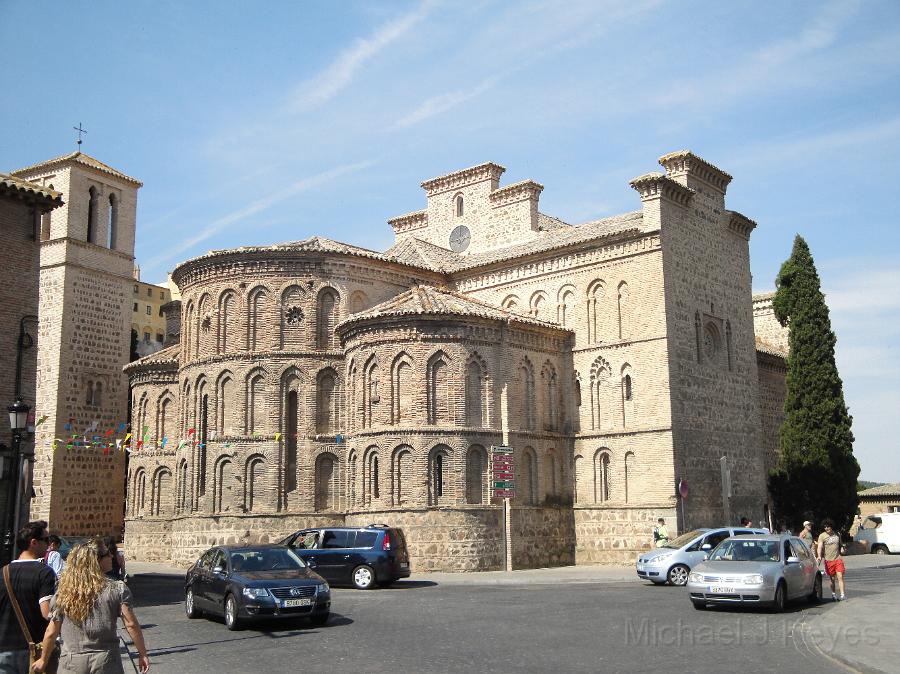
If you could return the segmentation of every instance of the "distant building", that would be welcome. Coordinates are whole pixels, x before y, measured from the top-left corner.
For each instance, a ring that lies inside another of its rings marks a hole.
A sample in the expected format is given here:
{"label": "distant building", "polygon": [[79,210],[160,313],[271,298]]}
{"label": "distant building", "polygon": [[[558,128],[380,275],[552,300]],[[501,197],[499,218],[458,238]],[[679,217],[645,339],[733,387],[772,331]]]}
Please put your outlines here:
{"label": "distant building", "polygon": [[[776,437],[777,405],[769,406],[760,381],[783,397],[783,351],[760,352],[754,320],[766,321],[765,299],[753,304],[748,241],[757,223],[725,206],[729,174],[685,150],[659,158],[664,170],[632,179],[640,210],[574,226],[539,211],[540,184],[530,180],[499,186],[504,167],[490,162],[424,181],[426,208],[389,220],[397,240],[387,251],[377,252],[319,237],[276,245],[214,251],[181,264],[172,272],[182,297],[168,305],[172,346],[129,365],[135,425],[150,430],[142,448],[131,453],[126,543],[136,558],[188,561],[216,542],[273,540],[302,527],[385,522],[404,528],[414,570],[501,569],[508,558],[516,568],[578,563],[631,562],[649,543],[656,518],[665,517],[671,530],[736,523],[743,514],[758,522],[766,517],[768,446]],[[497,473],[513,502],[507,520],[495,491],[493,446],[512,447],[512,470]],[[683,481],[689,497],[680,504],[678,485]]]}
{"label": "distant building", "polygon": [[142,357],[164,348],[166,329],[166,318],[162,308],[172,300],[170,288],[166,285],[157,285],[140,281],[140,270],[135,266],[131,312],[132,314],[131,331],[135,334],[137,341],[137,353]]}
{"label": "distant building", "polygon": [[[15,496],[11,493],[20,469],[16,464],[19,458],[12,455],[11,433],[6,414],[6,408],[20,398],[35,412],[36,400],[36,375],[38,332],[39,236],[42,222],[48,218],[51,211],[63,205],[62,195],[57,191],[41,185],[0,173],[0,248],[3,252],[3,262],[0,266],[0,410],[3,414],[0,423],[0,525],[4,542],[10,544],[9,535],[18,529],[18,524],[27,519],[31,481],[31,463],[20,466],[24,478],[19,480],[18,509]],[[34,447],[31,433],[25,433],[20,448],[20,455],[30,455]],[[19,513],[18,521],[14,521],[16,509]]]}
{"label": "distant building", "polygon": [[121,451],[104,451],[94,443],[108,441],[128,420],[128,385],[121,368],[129,361],[132,311],[136,202],[141,182],[79,151],[19,170],[13,174],[61,192],[65,203],[40,221],[40,279],[37,393],[37,413],[47,418],[36,430],[33,517],[47,519],[53,532],[62,535],[119,534],[123,517],[125,454]]}
{"label": "distant building", "polygon": [[900,512],[900,483],[895,483],[869,488],[858,493],[860,500],[860,515],[863,519],[872,514],[892,512]]}

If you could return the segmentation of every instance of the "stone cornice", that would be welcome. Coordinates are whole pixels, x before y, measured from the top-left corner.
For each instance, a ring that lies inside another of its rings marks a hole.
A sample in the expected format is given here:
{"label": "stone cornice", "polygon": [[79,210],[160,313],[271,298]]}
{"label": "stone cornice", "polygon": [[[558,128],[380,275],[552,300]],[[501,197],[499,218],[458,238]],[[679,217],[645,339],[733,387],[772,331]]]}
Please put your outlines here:
{"label": "stone cornice", "polygon": [[725,211],[730,217],[728,223],[728,228],[748,240],[753,230],[757,226],[756,222],[737,212],[733,211]]}
{"label": "stone cornice", "polygon": [[428,196],[432,196],[439,193],[463,187],[467,185],[488,180],[498,180],[505,170],[503,166],[490,162],[486,162],[477,166],[461,170],[425,181],[420,185],[425,189]]}
{"label": "stone cornice", "polygon": [[662,198],[682,206],[687,206],[695,192],[691,189],[682,185],[671,178],[659,172],[652,172],[637,177],[630,181],[629,185],[639,193],[642,202]]}
{"label": "stone cornice", "polygon": [[725,194],[728,184],[732,181],[732,176],[687,150],[681,150],[664,155],[659,158],[659,162],[665,169],[669,177],[688,175],[703,181]]}
{"label": "stone cornice", "polygon": [[498,208],[525,200],[532,199],[537,199],[544,188],[544,186],[532,180],[524,180],[498,189],[492,192],[489,197],[493,207]]}
{"label": "stone cornice", "polygon": [[414,212],[395,217],[388,220],[388,224],[393,228],[396,234],[403,233],[424,228],[428,226],[427,217],[427,212],[424,210]]}

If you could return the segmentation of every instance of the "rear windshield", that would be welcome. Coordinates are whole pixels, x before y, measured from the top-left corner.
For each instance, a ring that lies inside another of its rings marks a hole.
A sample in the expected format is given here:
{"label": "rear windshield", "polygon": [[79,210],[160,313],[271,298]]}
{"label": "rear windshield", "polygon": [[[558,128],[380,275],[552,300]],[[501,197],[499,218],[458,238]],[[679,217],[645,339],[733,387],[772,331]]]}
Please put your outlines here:
{"label": "rear windshield", "polygon": [[376,543],[378,536],[378,532],[372,531],[356,531],[356,538],[353,547],[358,548],[372,548]]}

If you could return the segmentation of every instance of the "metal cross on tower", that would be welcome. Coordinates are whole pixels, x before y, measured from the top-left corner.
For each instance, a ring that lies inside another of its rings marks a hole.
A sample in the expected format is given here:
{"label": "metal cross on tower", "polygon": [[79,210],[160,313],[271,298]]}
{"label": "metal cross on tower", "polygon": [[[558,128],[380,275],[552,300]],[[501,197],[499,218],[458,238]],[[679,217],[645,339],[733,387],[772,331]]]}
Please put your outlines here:
{"label": "metal cross on tower", "polygon": [[73,130],[76,130],[78,133],[77,145],[79,150],[82,143],[82,134],[86,134],[88,132],[83,129],[80,122],[77,127],[73,127]]}

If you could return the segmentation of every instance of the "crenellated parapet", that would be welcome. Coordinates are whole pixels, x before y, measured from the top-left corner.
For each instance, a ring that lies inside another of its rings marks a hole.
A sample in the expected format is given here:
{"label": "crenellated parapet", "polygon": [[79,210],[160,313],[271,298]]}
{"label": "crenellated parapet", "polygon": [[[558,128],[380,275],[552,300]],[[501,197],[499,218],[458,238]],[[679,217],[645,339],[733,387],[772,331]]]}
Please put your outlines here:
{"label": "crenellated parapet", "polygon": [[698,179],[719,191],[724,195],[729,184],[732,180],[732,176],[710,163],[687,150],[681,150],[664,155],[659,158],[659,162],[664,168],[668,177],[679,181],[688,186],[688,179]]}
{"label": "crenellated parapet", "polygon": [[396,236],[427,227],[428,225],[427,210],[421,210],[388,219],[388,223],[393,229]]}
{"label": "crenellated parapet", "polygon": [[726,211],[727,216],[729,216],[728,225],[729,230],[749,240],[751,234],[757,225],[755,221],[735,211]]}
{"label": "crenellated parapet", "polygon": [[492,192],[489,197],[490,201],[494,208],[498,208],[529,200],[536,204],[540,194],[543,190],[544,186],[532,180],[524,180],[498,189]]}
{"label": "crenellated parapet", "polygon": [[682,206],[687,206],[695,191],[658,172],[652,172],[637,177],[630,181],[630,186],[638,192],[642,201],[645,202],[660,199],[666,199]]}
{"label": "crenellated parapet", "polygon": [[457,171],[428,180],[421,183],[422,188],[426,191],[427,196],[431,197],[442,192],[459,189],[475,183],[490,180],[492,184],[491,189],[496,191],[500,176],[505,172],[506,168],[492,162],[486,162],[479,165]]}

